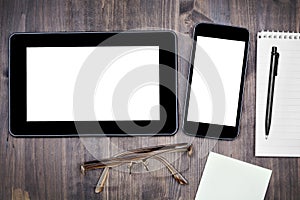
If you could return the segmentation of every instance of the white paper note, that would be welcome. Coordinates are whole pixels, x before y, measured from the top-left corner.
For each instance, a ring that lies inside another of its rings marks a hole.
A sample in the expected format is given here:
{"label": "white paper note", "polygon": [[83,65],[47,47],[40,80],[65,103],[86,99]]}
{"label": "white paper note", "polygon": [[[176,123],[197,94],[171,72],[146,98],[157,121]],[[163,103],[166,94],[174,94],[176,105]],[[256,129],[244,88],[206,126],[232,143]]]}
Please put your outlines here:
{"label": "white paper note", "polygon": [[244,162],[231,158],[215,153],[211,152],[208,157],[206,164],[199,187],[196,195],[195,200],[263,200],[265,196],[271,175],[272,171],[267,169]]}
{"label": "white paper note", "polygon": [[[300,157],[300,34],[294,33],[268,32],[259,32],[257,36],[257,62],[256,107],[256,129],[255,156],[273,156],[296,157]],[[279,54],[278,73],[275,79],[274,95],[273,100],[272,117],[269,135],[267,141],[265,138],[265,122],[267,95],[271,55],[272,46],[276,46]]]}

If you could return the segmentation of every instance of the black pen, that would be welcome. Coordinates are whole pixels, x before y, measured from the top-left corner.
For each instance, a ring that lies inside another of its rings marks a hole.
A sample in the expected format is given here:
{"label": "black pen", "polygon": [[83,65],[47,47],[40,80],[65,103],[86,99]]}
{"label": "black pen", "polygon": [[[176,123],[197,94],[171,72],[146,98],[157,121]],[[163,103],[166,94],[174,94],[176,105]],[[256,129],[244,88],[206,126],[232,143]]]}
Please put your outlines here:
{"label": "black pen", "polygon": [[277,51],[277,47],[273,46],[272,48],[271,57],[270,69],[269,76],[268,90],[267,103],[266,109],[265,128],[265,137],[267,140],[269,133],[271,124],[272,110],[273,100],[274,92],[275,80],[275,76],[277,76],[278,66],[279,53]]}

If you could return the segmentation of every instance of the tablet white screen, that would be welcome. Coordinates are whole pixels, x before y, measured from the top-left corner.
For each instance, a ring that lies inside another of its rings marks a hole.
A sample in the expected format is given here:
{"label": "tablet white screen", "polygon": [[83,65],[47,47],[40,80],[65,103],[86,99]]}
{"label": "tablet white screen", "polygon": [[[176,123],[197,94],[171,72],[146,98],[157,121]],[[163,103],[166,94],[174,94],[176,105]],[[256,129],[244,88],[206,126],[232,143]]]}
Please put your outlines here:
{"label": "tablet white screen", "polygon": [[[160,115],[159,109],[152,109],[159,106],[159,46],[110,46],[108,47],[27,47],[27,121],[111,121],[134,120],[160,120]],[[97,48],[97,63],[92,63],[104,68],[99,76],[93,99],[94,115],[90,116],[78,116],[74,117],[73,110],[74,87],[80,71],[85,62],[92,53],[94,53]],[[127,115],[115,113],[113,109],[112,100],[114,96],[114,91],[119,87],[118,83],[129,74],[131,74],[140,67],[147,67],[147,73],[143,74],[139,73],[139,76],[147,77],[148,82],[133,88],[130,97],[118,98],[118,101],[126,106]],[[107,59],[108,55],[113,58],[108,66],[101,66],[102,60]]]}
{"label": "tablet white screen", "polygon": [[[241,79],[241,75],[243,64],[245,42],[232,40],[197,36],[197,46],[204,50],[200,52],[196,47],[195,57],[208,56],[213,63],[220,78],[224,89],[225,97],[224,102],[225,100],[225,113],[223,113],[224,117],[222,119],[214,117],[212,95],[210,90],[212,86],[207,84],[205,78],[215,78],[213,77],[204,77],[201,73],[202,68],[206,63],[201,62],[201,59],[195,59],[192,81],[191,90],[192,95],[190,97],[187,119],[189,121],[199,122],[223,125],[232,126],[236,125],[237,110],[238,106]],[[197,108],[197,114],[190,114],[191,112],[195,113],[195,108]],[[206,55],[201,55],[204,51]]]}

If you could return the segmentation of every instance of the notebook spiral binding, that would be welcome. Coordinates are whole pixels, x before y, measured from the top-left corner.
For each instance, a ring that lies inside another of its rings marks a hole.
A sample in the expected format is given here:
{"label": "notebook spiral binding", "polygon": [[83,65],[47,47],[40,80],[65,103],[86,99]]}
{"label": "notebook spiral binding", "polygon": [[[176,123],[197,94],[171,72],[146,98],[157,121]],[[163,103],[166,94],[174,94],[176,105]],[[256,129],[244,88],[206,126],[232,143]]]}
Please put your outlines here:
{"label": "notebook spiral binding", "polygon": [[257,37],[257,38],[262,39],[260,38],[271,39],[279,39],[296,40],[300,40],[300,33],[288,32],[272,31],[260,31],[262,32],[258,32]]}

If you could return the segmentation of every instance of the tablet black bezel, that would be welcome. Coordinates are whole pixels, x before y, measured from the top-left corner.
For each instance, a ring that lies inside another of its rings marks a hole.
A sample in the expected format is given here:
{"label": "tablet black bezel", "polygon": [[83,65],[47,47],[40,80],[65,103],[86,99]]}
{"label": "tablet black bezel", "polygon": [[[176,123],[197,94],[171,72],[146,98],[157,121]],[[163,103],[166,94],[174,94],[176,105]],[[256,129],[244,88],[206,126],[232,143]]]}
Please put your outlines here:
{"label": "tablet black bezel", "polygon": [[[26,122],[26,113],[26,47],[71,47],[94,46],[102,45],[107,46],[159,46],[159,60],[160,64],[159,75],[160,84],[159,88],[160,94],[160,105],[166,109],[167,117],[165,124],[162,120],[147,121],[143,120],[132,122],[145,127],[150,123],[163,128],[154,136],[171,135],[175,134],[178,128],[177,103],[177,39],[175,33],[168,31],[148,31],[146,32],[81,32],[37,33],[15,33],[10,36],[9,41],[9,127],[10,133],[14,136],[30,137],[37,136],[42,137],[79,136],[74,121],[68,121]],[[102,130],[90,128],[88,127],[94,127],[95,122],[87,121],[76,121],[77,125],[84,127],[85,132],[80,132],[80,135],[91,136],[128,136],[128,134],[121,130],[117,124],[125,125],[131,123],[132,121],[98,121]],[[149,129],[136,130],[132,129],[129,134],[142,136],[153,135],[153,130]],[[108,43],[102,42],[107,39],[118,34],[118,40],[112,40]],[[162,65],[170,68],[173,70],[163,70]]]}
{"label": "tablet black bezel", "polygon": [[[239,132],[239,127],[242,108],[242,102],[244,86],[245,76],[247,65],[247,58],[249,38],[249,34],[248,30],[244,28],[213,24],[201,23],[195,26],[193,35],[194,41],[193,47],[191,55],[191,64],[188,79],[187,93],[185,105],[184,119],[183,126],[183,131],[187,134],[193,136],[200,137],[204,137],[217,139],[232,140],[238,136]],[[200,36],[216,38],[233,40],[240,41],[244,41],[245,45],[243,63],[241,77],[240,89],[239,96],[237,113],[236,122],[236,126],[230,126],[214,124],[204,123],[199,122],[187,121],[187,115],[189,103],[190,93],[190,87],[192,83],[193,68],[197,36]]]}

